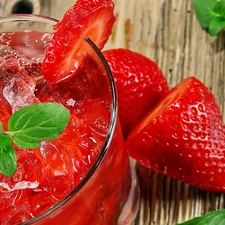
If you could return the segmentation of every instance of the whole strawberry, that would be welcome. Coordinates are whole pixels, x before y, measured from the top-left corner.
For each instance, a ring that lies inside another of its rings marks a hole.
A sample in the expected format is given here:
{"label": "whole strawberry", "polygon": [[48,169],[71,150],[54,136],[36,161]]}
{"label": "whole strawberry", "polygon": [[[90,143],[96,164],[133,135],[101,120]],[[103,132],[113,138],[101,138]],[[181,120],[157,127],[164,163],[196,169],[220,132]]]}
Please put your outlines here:
{"label": "whole strawberry", "polygon": [[167,96],[161,100],[153,110],[148,113],[132,132],[129,136],[126,142],[126,147],[132,157],[136,159],[141,164],[155,171],[190,184],[204,190],[208,191],[225,192],[225,134],[225,127],[222,121],[220,110],[213,95],[200,81],[193,77],[186,79],[169,92]]}
{"label": "whole strawberry", "polygon": [[159,100],[163,96],[168,92],[168,85],[166,80],[156,63],[144,56],[138,53],[125,49],[119,48],[121,49],[115,49],[104,51],[103,53],[112,71],[116,84],[118,95],[118,111],[124,137],[126,138],[131,131],[140,120]]}

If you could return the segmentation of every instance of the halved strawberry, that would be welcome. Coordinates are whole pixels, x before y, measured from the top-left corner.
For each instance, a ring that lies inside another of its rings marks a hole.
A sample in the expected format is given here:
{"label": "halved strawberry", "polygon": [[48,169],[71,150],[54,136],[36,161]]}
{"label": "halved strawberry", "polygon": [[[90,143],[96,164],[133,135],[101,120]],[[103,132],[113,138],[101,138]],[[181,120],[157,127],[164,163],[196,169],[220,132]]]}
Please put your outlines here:
{"label": "halved strawberry", "polygon": [[114,4],[112,0],[78,0],[65,14],[61,21],[58,22],[54,27],[53,35],[47,48],[45,57],[43,63],[43,74],[46,79],[52,82],[60,82],[72,76],[74,72],[81,64],[88,51],[87,42],[84,40],[88,37],[96,44],[99,49],[102,49],[109,38],[115,18],[113,14]]}
{"label": "halved strawberry", "polygon": [[156,106],[153,110],[149,112],[146,116],[135,128],[128,137],[126,143],[126,147],[132,157],[136,159],[141,164],[151,169],[163,174],[190,184],[204,190],[225,192],[225,182],[224,178],[225,174],[225,126],[222,121],[220,110],[213,95],[200,81],[193,77],[189,77],[183,81],[169,92]]}

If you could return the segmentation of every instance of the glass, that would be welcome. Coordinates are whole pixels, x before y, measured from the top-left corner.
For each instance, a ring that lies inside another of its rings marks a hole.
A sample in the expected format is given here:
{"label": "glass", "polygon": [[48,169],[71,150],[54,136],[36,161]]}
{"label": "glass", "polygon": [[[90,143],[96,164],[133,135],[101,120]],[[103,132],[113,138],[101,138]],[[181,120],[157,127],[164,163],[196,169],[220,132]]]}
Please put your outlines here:
{"label": "glass", "polygon": [[[91,69],[84,69],[82,74],[83,78],[75,78],[74,81],[79,82],[83,80],[93,83],[94,87],[100,87],[89,93],[89,89],[79,90],[79,98],[87,98],[88,91],[88,98],[102,97],[104,101],[109,102],[109,106],[110,118],[108,131],[105,137],[100,154],[94,162],[91,168],[69,195],[65,197],[59,202],[44,213],[22,223],[17,221],[19,218],[11,218],[10,224],[43,224],[92,225],[100,224],[111,225],[127,225],[132,224],[137,213],[139,202],[139,189],[138,182],[135,171],[129,160],[127,153],[124,149],[124,143],[118,119],[117,108],[117,98],[114,81],[110,69],[101,52],[89,38],[86,38],[85,44],[87,45],[88,53],[91,57],[91,65],[98,71],[92,77],[90,74]],[[52,33],[52,26],[58,21],[48,17],[33,15],[21,15],[8,15],[0,17],[0,25],[1,33],[24,32],[28,32],[29,30]],[[45,91],[40,91],[40,96],[45,95]],[[0,199],[2,203],[5,199]]]}

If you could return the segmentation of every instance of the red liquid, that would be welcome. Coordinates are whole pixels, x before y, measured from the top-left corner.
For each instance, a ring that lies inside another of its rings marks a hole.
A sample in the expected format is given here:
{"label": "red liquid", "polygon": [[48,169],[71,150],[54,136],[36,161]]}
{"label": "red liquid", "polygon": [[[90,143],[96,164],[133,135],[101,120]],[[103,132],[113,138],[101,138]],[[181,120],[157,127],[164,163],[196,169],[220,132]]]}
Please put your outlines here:
{"label": "red liquid", "polygon": [[[20,108],[34,103],[51,101],[61,103],[69,109],[71,114],[69,125],[55,141],[43,141],[38,149],[26,150],[15,147],[18,159],[18,169],[12,178],[8,178],[0,174],[0,224],[18,224],[36,217],[51,208],[69,195],[78,184],[82,181],[96,161],[105,143],[110,124],[111,110],[111,95],[106,75],[91,57],[87,58],[85,64],[70,81],[63,84],[53,85],[46,82],[41,74],[41,60],[48,36],[36,32],[31,33],[19,33],[1,36],[1,45],[10,45],[12,49],[5,51],[1,50],[0,57],[0,118],[7,130],[7,122],[12,112]],[[109,225],[118,224],[118,220],[131,188],[131,179],[130,166],[127,154],[123,148],[123,139],[118,122],[110,146],[103,160],[93,175],[81,189],[59,208],[36,222],[35,224],[54,224],[95,225],[102,224]],[[28,49],[24,47],[28,41],[30,45]]]}

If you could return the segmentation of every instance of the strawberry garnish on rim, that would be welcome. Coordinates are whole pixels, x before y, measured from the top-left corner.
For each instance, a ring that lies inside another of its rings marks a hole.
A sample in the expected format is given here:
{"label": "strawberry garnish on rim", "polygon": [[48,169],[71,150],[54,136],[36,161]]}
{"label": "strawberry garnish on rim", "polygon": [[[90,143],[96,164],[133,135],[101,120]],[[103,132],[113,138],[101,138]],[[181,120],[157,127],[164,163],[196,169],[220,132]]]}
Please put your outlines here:
{"label": "strawberry garnish on rim", "polygon": [[90,38],[96,45],[100,49],[102,49],[110,36],[115,19],[113,14],[114,4],[111,0],[78,0],[64,15],[64,17],[55,25],[53,34],[46,51],[45,57],[43,61],[43,70],[42,72],[46,80],[56,83],[66,80],[72,76],[77,69],[81,66],[84,59],[87,55],[89,46],[87,46],[86,38]]}

